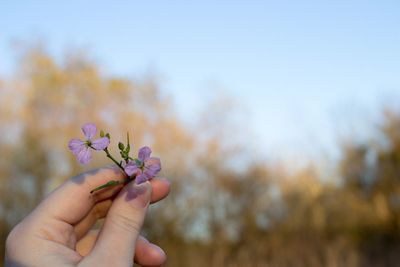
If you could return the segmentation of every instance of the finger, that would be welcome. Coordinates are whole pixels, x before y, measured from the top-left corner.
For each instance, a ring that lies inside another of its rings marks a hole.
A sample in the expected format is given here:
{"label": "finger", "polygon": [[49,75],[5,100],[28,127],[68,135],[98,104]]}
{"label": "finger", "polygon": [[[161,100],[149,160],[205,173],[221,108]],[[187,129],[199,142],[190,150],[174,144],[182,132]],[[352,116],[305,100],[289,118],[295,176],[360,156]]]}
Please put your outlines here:
{"label": "finger", "polygon": [[[166,254],[161,248],[154,244],[150,243],[147,239],[142,236],[139,236],[136,242],[134,261],[139,264],[145,266],[159,266],[165,263],[166,259]],[[76,251],[82,256],[87,256],[91,251],[97,239],[100,230],[92,230],[83,238],[77,243],[76,247]]]}
{"label": "finger", "polygon": [[74,226],[74,230],[76,238],[76,240],[79,240],[88,233],[88,232],[98,220],[104,218],[106,215],[112,204],[112,199],[108,199],[103,201],[102,201],[95,204],[88,214],[78,223]]}
{"label": "finger", "polygon": [[88,256],[83,260],[91,266],[131,266],[133,261],[135,246],[141,228],[150,202],[151,192],[151,186],[149,182],[143,183],[136,186],[132,181],[121,191],[108,212],[107,217],[93,249]]}
{"label": "finger", "polygon": [[92,230],[88,232],[85,236],[78,241],[75,247],[75,250],[82,256],[87,256],[91,251],[98,237],[99,231],[99,230],[95,229],[97,230]]}
{"label": "finger", "polygon": [[167,258],[165,252],[158,246],[150,242],[145,238],[141,236],[140,235],[136,243],[136,247],[134,259],[135,262],[143,266],[160,266],[166,262]]}
{"label": "finger", "polygon": [[[97,220],[105,217],[112,203],[112,199],[110,198],[99,202],[95,204],[85,217],[74,226],[74,229],[77,239],[78,240],[84,236],[90,230]],[[168,180],[164,178],[155,178],[150,181],[151,187],[152,185],[151,203],[154,203],[163,199],[169,194],[170,190],[170,184]]]}
{"label": "finger", "polygon": [[123,186],[121,185],[108,188],[97,194],[90,194],[91,190],[111,180],[120,180],[124,179],[124,173],[121,171],[113,167],[106,167],[87,172],[73,178],[66,182],[61,186],[50,194],[38,207],[35,211],[35,215],[42,217],[49,217],[66,222],[70,224],[75,224],[78,222],[91,210],[95,203],[102,199],[108,198],[118,193]]}
{"label": "finger", "polygon": [[170,192],[170,188],[171,186],[169,180],[168,180],[165,178],[155,178],[149,181],[152,187],[151,203],[154,203],[159,201],[167,197]]}

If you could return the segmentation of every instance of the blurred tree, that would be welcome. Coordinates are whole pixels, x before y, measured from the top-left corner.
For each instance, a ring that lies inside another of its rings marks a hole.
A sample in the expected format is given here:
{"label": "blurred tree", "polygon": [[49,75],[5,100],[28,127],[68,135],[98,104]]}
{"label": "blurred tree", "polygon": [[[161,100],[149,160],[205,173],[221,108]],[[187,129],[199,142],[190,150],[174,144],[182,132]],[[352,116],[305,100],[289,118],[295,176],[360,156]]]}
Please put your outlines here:
{"label": "blurred tree", "polygon": [[[112,143],[125,137],[125,131],[132,133],[135,150],[142,145],[149,144],[162,159],[164,176],[172,179],[173,191],[166,200],[152,207],[144,229],[149,238],[165,248],[169,257],[168,266],[394,266],[399,262],[398,251],[400,247],[400,113],[387,112],[379,134],[366,143],[350,141],[341,147],[342,157],[337,167],[341,180],[339,185],[323,178],[314,166],[295,171],[289,166],[274,166],[257,160],[256,155],[246,147],[246,138],[241,134],[244,124],[240,116],[233,116],[237,105],[225,95],[219,95],[205,107],[206,111],[200,119],[189,127],[178,119],[168,97],[160,90],[155,77],[138,80],[106,76],[97,64],[81,51],[68,52],[62,61],[51,56],[42,45],[22,49],[15,76],[0,81],[0,172],[0,234],[2,250],[8,231],[38,203],[43,196],[63,181],[82,170],[66,147],[68,139],[80,135],[79,125],[91,121],[112,132]],[[95,156],[93,166],[109,163],[105,159]]]}

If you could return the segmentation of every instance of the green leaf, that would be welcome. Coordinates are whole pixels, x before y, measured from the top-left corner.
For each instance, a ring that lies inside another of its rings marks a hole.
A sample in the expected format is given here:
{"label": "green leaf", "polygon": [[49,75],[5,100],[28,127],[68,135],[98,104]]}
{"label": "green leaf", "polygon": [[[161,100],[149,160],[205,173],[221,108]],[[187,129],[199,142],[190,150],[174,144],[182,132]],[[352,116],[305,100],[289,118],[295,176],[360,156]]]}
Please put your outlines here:
{"label": "green leaf", "polygon": [[100,137],[104,137],[105,135],[104,131],[102,129],[100,132]]}
{"label": "green leaf", "polygon": [[109,139],[111,139],[110,136],[110,134],[108,133],[106,133],[105,136],[106,137]]}
{"label": "green leaf", "polygon": [[112,180],[108,182],[98,187],[97,187],[90,192],[91,194],[99,190],[109,187],[113,186],[118,185],[121,183],[122,183],[122,182],[114,180]]}
{"label": "green leaf", "polygon": [[124,151],[120,151],[120,153],[121,157],[125,160],[127,160],[128,156]]}

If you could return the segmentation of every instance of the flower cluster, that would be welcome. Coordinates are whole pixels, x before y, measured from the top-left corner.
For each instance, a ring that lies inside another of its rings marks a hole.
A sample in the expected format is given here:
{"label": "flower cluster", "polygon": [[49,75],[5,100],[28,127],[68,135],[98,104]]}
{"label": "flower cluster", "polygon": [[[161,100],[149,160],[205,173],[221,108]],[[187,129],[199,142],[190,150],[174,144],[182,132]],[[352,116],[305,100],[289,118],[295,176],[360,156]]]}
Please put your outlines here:
{"label": "flower cluster", "polygon": [[151,157],[152,150],[146,146],[139,149],[138,156],[137,158],[133,158],[129,155],[131,149],[129,139],[129,134],[127,134],[127,141],[126,145],[120,142],[119,141],[118,146],[122,160],[118,161],[110,154],[108,147],[110,144],[110,134],[100,130],[100,138],[96,139],[94,138],[97,133],[97,128],[95,124],[91,123],[87,123],[81,127],[85,137],[84,140],[74,138],[69,141],[68,146],[69,148],[76,157],[79,163],[84,164],[88,164],[92,157],[92,150],[97,151],[103,150],[108,158],[112,160],[126,175],[126,179],[122,182],[120,181],[111,181],[99,187],[95,188],[92,192],[111,186],[135,180],[135,183],[139,184],[147,181],[156,176],[161,169],[161,163],[159,158]]}

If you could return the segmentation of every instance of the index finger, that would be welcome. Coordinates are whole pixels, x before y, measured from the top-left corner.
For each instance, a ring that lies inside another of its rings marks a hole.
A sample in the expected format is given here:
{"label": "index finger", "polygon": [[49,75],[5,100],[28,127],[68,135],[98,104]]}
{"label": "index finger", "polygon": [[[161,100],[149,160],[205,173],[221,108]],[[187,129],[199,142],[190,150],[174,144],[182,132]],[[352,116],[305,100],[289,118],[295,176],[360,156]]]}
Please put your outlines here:
{"label": "index finger", "polygon": [[122,181],[126,175],[122,171],[114,167],[104,167],[86,172],[72,178],[56,189],[47,197],[42,202],[35,211],[35,213],[45,217],[52,217],[70,224],[74,224],[80,221],[90,210],[99,199],[104,199],[112,196],[119,192],[123,185],[117,185],[106,189],[98,194],[90,194],[90,191],[99,186],[106,183],[111,180],[115,180]]}

